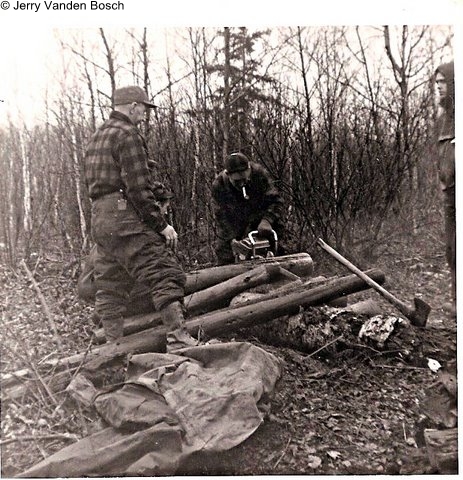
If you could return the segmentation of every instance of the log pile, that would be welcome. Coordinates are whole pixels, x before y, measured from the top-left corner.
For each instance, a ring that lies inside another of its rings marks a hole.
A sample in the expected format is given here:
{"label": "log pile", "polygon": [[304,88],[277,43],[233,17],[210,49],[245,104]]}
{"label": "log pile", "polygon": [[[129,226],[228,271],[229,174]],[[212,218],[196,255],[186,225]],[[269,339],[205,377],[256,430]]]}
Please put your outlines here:
{"label": "log pile", "polygon": [[[313,272],[312,258],[306,252],[301,254],[258,260],[220,267],[209,268],[188,274],[185,304],[189,314],[186,323],[187,330],[194,336],[204,339],[215,337],[268,322],[300,313],[302,309],[323,304],[359,291],[369,288],[363,280],[354,275],[314,282],[310,278]],[[124,337],[117,343],[97,345],[88,350],[47,364],[54,374],[37,379],[27,370],[16,375],[4,376],[1,385],[3,399],[18,399],[38,387],[45,387],[48,394],[64,390],[76,371],[97,372],[104,367],[120,365],[129,354],[164,351],[166,330],[158,313],[154,312],[125,319]],[[229,303],[235,296],[259,285],[268,292],[242,304]],[[385,283],[384,273],[374,268],[366,273],[378,283]],[[104,341],[104,332],[97,330],[94,338]]]}

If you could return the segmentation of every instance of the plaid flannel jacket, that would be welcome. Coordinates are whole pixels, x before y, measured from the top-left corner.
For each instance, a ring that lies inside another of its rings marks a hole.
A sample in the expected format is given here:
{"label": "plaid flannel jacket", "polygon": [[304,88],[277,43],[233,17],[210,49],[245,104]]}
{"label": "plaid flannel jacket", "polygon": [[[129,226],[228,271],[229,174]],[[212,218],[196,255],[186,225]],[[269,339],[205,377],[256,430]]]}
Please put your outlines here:
{"label": "plaid flannel jacket", "polygon": [[87,148],[85,159],[85,177],[90,198],[94,200],[113,192],[121,191],[134,208],[142,220],[155,230],[161,232],[167,225],[153,194],[152,187],[152,164],[149,160],[146,142],[136,126],[122,113],[113,111],[108,119],[94,134]]}

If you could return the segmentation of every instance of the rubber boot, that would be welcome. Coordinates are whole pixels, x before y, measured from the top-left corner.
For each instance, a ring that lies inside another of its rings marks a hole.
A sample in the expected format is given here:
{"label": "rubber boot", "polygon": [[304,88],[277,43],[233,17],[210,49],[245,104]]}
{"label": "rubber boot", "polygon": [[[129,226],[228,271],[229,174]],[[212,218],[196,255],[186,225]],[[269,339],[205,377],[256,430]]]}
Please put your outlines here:
{"label": "rubber boot", "polygon": [[101,321],[105,334],[107,344],[108,343],[114,342],[123,337],[124,320],[122,316],[110,319],[102,319]]}
{"label": "rubber boot", "polygon": [[166,350],[168,354],[181,349],[198,345],[198,341],[196,340],[189,334],[184,325],[185,322],[183,308],[179,301],[175,301],[160,311],[164,326],[165,324],[168,329],[166,337]]}

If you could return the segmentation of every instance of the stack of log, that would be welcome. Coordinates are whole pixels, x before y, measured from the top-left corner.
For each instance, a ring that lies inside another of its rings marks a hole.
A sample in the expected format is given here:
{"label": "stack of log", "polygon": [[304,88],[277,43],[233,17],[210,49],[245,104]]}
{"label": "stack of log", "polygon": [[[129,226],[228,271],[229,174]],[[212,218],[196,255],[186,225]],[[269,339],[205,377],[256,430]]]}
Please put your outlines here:
{"label": "stack of log", "polygon": [[[188,314],[186,326],[190,334],[202,340],[226,334],[300,312],[301,308],[320,305],[368,288],[366,283],[355,275],[336,277],[321,282],[313,280],[313,261],[308,253],[300,253],[268,259],[258,259],[231,265],[207,268],[188,273],[187,278],[185,304]],[[38,386],[44,388],[51,396],[55,392],[63,390],[78,371],[95,372],[104,367],[120,364],[129,354],[164,351],[166,331],[159,313],[154,312],[126,318],[123,338],[118,343],[105,343],[104,333],[102,329],[95,330],[95,345],[83,352],[47,364],[53,374],[41,379],[28,371],[3,376],[1,384],[2,398],[19,398]],[[229,304],[235,296],[259,286],[265,286],[266,293],[243,304]],[[366,273],[380,284],[386,280],[381,270],[373,269]]]}

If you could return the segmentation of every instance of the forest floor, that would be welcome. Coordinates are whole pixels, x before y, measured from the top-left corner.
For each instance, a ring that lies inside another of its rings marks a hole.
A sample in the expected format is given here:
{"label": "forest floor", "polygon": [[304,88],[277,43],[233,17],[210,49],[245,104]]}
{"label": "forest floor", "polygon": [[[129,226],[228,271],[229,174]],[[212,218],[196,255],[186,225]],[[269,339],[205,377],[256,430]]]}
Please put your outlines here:
{"label": "forest floor", "polygon": [[[379,267],[386,275],[386,287],[408,304],[418,294],[431,305],[432,309],[426,329],[413,329],[420,352],[405,358],[400,350],[380,351],[363,347],[344,349],[324,349],[314,356],[288,347],[266,344],[245,332],[238,332],[239,339],[254,342],[283,360],[283,373],[275,392],[270,411],[260,428],[243,443],[229,451],[213,455],[195,454],[179,469],[178,475],[365,474],[433,473],[417,438],[418,426],[423,417],[420,405],[437,376],[426,365],[429,357],[444,365],[456,357],[456,320],[444,312],[442,305],[449,300],[449,275],[443,253],[444,247],[437,228],[424,228],[414,236],[397,236],[384,243],[381,254],[365,260],[361,268]],[[0,267],[1,330],[2,340],[1,372],[5,373],[39,365],[43,359],[69,355],[87,349],[93,326],[91,319],[92,308],[78,300],[75,291],[78,265],[60,256],[38,256],[28,262],[59,333],[60,342],[57,348],[51,340],[51,327],[40,298],[21,266],[14,270],[5,266]],[[1,423],[1,477],[12,477],[74,441],[90,434],[96,420],[94,412],[80,407],[62,392],[50,397],[43,393],[20,401],[2,400]],[[315,275],[349,274],[320,252],[309,252],[315,259]],[[389,313],[395,310],[375,292],[369,290],[352,296],[350,302],[358,298],[375,298]]]}

